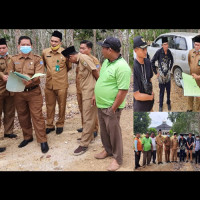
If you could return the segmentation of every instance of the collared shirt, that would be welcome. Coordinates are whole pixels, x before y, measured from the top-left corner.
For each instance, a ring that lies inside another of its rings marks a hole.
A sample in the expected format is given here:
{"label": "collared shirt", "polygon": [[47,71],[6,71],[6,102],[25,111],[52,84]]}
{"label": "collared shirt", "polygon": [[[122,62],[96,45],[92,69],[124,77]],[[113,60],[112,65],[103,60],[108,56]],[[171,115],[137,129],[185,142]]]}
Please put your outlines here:
{"label": "collared shirt", "polygon": [[[33,52],[30,52],[28,56],[27,54],[27,57],[25,57],[20,53],[21,54],[17,54],[11,57],[12,63],[12,71],[14,71],[18,72],[22,74],[28,75],[30,77],[37,73],[44,73],[44,67],[43,62],[41,56],[33,54]],[[31,87],[40,83],[40,82],[39,78],[38,80],[28,86]]]}
{"label": "collared shirt", "polygon": [[[200,75],[200,53],[199,51],[196,55],[195,49],[193,49],[189,51],[188,56],[188,62],[190,69],[190,74],[194,73],[198,75]],[[196,81],[198,85],[199,87],[200,85],[200,80],[196,80]]]}
{"label": "collared shirt", "polygon": [[184,150],[186,147],[186,139],[185,138],[181,139],[180,137],[179,142],[179,146],[181,150]]}
{"label": "collared shirt", "polygon": [[[80,82],[78,74],[79,70],[79,67],[77,65],[76,70],[76,83],[77,93],[81,94]],[[91,58],[92,58],[93,62],[96,66],[97,70],[99,71],[101,66],[99,60],[94,56],[90,54],[91,55],[87,55]]]}
{"label": "collared shirt", "polygon": [[[107,59],[103,62],[100,72],[100,76],[96,83],[95,90],[96,103],[98,108],[108,108],[112,106],[114,102],[119,91],[120,90],[128,90],[130,86],[131,70],[127,62],[120,55],[117,59],[111,62]],[[120,108],[124,108],[125,106],[125,99],[119,107]]]}
{"label": "collared shirt", "polygon": [[155,143],[156,138],[155,137],[153,138],[151,137],[153,149],[155,152],[156,148],[156,141]]}
{"label": "collared shirt", "polygon": [[78,74],[80,82],[80,87],[82,94],[82,98],[83,100],[90,99],[92,98],[94,94],[94,90],[96,82],[96,80],[92,73],[93,70],[96,70],[96,66],[93,61],[92,58],[87,55],[79,53],[78,54],[77,60],[78,62],[77,66],[79,69]]}
{"label": "collared shirt", "polygon": [[157,148],[161,146],[163,146],[164,139],[165,138],[161,135],[162,136],[158,135],[156,137]]}
{"label": "collared shirt", "polygon": [[171,141],[171,149],[173,149],[174,150],[178,148],[179,142],[178,144],[178,139],[177,138],[173,138]]}
{"label": "collared shirt", "polygon": [[12,95],[15,93],[12,93],[6,90],[6,83],[7,82],[3,81],[3,77],[4,75],[8,75],[10,68],[11,70],[12,63],[11,59],[11,55],[8,55],[4,58],[0,58],[0,95]]}
{"label": "collared shirt", "polygon": [[140,139],[140,138],[135,137],[134,141],[136,142],[134,142],[135,146],[135,151],[137,152],[138,151],[142,151],[142,143]]}
{"label": "collared shirt", "polygon": [[[46,86],[48,89],[52,89],[55,90],[68,88],[68,71],[71,69],[72,65],[66,58],[67,57],[63,56],[61,52],[65,49],[61,47],[54,53],[51,48],[44,49],[42,53],[42,57],[44,62],[44,64],[46,71]],[[59,70],[57,72],[56,68],[56,64],[57,65],[59,66]]]}
{"label": "collared shirt", "polygon": [[162,48],[158,50],[157,50],[151,61],[153,70],[155,74],[157,74],[156,65],[155,67],[155,62],[158,61],[158,68],[163,72],[167,71],[166,72],[166,73],[171,70],[171,69],[173,65],[174,61],[171,51],[168,48],[167,53],[166,55],[163,49],[164,48]]}

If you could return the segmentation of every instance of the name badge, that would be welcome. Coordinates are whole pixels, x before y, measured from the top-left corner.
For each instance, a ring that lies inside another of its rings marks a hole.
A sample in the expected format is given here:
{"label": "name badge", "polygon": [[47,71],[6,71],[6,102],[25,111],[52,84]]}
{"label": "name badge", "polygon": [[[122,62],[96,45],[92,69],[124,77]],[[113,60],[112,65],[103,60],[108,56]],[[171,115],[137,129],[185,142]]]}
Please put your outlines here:
{"label": "name badge", "polygon": [[58,59],[57,61],[57,65],[55,67],[55,71],[60,71],[60,66],[58,65],[59,61]]}

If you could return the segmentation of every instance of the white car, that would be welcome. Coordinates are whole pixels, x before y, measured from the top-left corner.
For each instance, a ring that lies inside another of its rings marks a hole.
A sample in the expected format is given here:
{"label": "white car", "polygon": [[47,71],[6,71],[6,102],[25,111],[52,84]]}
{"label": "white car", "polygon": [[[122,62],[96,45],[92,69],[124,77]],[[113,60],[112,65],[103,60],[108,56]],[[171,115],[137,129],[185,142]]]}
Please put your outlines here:
{"label": "white car", "polygon": [[[169,48],[172,53],[174,59],[174,63],[171,72],[173,74],[175,82],[177,86],[181,87],[181,84],[180,79],[182,79],[182,72],[189,74],[190,73],[190,69],[188,63],[188,54],[190,50],[194,48],[194,43],[192,39],[193,38],[198,35],[200,35],[199,33],[181,32],[169,32],[171,33],[167,33],[159,35],[150,46],[147,47],[147,51],[150,57],[150,59],[152,59],[156,51],[162,47],[162,37],[168,37],[168,40]],[[156,62],[156,66],[158,66]]]}

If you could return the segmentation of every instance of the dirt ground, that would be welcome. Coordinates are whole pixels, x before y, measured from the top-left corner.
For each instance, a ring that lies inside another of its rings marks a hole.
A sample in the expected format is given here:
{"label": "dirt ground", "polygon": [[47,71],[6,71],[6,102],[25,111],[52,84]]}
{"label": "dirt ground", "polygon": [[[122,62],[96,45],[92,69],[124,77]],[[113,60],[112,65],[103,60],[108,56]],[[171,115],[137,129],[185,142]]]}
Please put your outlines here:
{"label": "dirt ground", "polygon": [[[41,151],[40,144],[37,143],[35,134],[33,134],[34,141],[22,148],[18,148],[19,143],[24,139],[19,124],[17,117],[16,116],[14,132],[17,134],[17,138],[11,139],[3,137],[3,127],[1,127],[0,136],[0,147],[6,146],[6,152],[0,153],[0,171],[106,171],[112,159],[111,156],[103,160],[98,160],[94,158],[94,154],[101,152],[103,149],[99,133],[94,142],[90,144],[87,152],[79,156],[74,156],[73,152],[79,145],[77,139],[82,135],[75,130],[81,127],[81,122],[80,115],[76,98],[76,89],[74,79],[74,70],[69,75],[69,79],[70,85],[68,90],[68,94],[66,112],[66,119],[63,134],[57,135],[55,131],[48,134],[48,140],[49,150],[45,155]],[[118,171],[133,171],[133,144],[132,140],[133,132],[133,108],[132,110],[133,100],[132,96],[133,92],[132,82],[128,93],[126,107],[122,112],[121,119],[121,123],[123,142],[124,153],[123,158],[123,164]],[[43,109],[43,113],[46,117],[45,108],[45,103]],[[57,119],[57,115],[56,113],[55,119]]]}
{"label": "dirt ground", "polygon": [[[187,162],[179,162],[179,158],[178,156],[178,161],[176,164],[175,162],[171,163],[167,163],[163,160],[165,160],[164,150],[163,152],[163,157],[162,155],[163,164],[154,164],[151,160],[150,166],[149,166],[141,167],[135,170],[134,168],[135,173],[136,172],[143,171],[200,171],[200,164],[195,164],[195,160],[193,158],[193,163]],[[140,162],[139,162],[141,166],[142,166],[143,160],[143,154],[141,154]],[[135,161],[135,154],[134,156],[134,163]],[[135,167],[135,164],[134,165]]]}
{"label": "dirt ground", "polygon": [[[170,96],[171,102],[171,112],[186,112],[187,110],[187,96],[186,98],[183,94],[183,89],[177,86],[175,83],[173,76],[172,75],[171,84],[171,92]],[[154,75],[152,79],[153,87],[153,91],[155,95],[155,100],[153,108],[153,112],[159,112],[159,91],[160,91],[158,83],[157,77],[154,73]],[[168,112],[167,103],[166,105],[167,97],[167,93],[165,89],[165,91],[163,103],[163,112]],[[196,110],[196,109],[194,105],[194,111],[200,111],[200,110]],[[195,105],[195,103],[193,104]]]}

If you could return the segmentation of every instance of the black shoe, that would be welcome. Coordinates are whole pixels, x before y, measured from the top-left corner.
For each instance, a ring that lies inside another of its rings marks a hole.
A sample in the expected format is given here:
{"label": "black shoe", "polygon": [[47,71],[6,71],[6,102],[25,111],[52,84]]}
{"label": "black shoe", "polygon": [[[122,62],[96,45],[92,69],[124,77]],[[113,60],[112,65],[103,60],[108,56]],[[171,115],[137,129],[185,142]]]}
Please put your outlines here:
{"label": "black shoe", "polygon": [[168,105],[168,109],[170,112],[171,108],[171,105],[169,103]]}
{"label": "black shoe", "polygon": [[94,138],[97,137],[98,133],[96,131],[92,133],[94,134]]}
{"label": "black shoe", "polygon": [[1,147],[0,150],[0,152],[3,152],[7,149],[5,147]]}
{"label": "black shoe", "polygon": [[47,142],[43,142],[45,143],[41,143],[41,151],[44,153],[48,152],[49,149],[48,144]]}
{"label": "black shoe", "polygon": [[12,138],[16,138],[17,136],[17,135],[12,133],[10,134],[4,134],[4,137]]}
{"label": "black shoe", "polygon": [[163,164],[163,162],[160,162],[160,164]]}
{"label": "black shoe", "polygon": [[57,127],[56,130],[56,134],[61,134],[63,131],[63,127]]}
{"label": "black shoe", "polygon": [[162,112],[162,109],[164,108],[160,107],[159,108],[159,112]]}
{"label": "black shoe", "polygon": [[187,110],[187,112],[192,112],[192,110]]}
{"label": "black shoe", "polygon": [[46,128],[46,134],[48,134],[56,129],[54,128]]}
{"label": "black shoe", "polygon": [[156,164],[156,162],[152,162],[155,164]]}
{"label": "black shoe", "polygon": [[82,132],[83,130],[83,128],[81,128],[77,129],[78,132]]}
{"label": "black shoe", "polygon": [[28,143],[33,141],[33,138],[32,138],[28,140],[23,140],[18,147],[21,148],[27,145]]}

